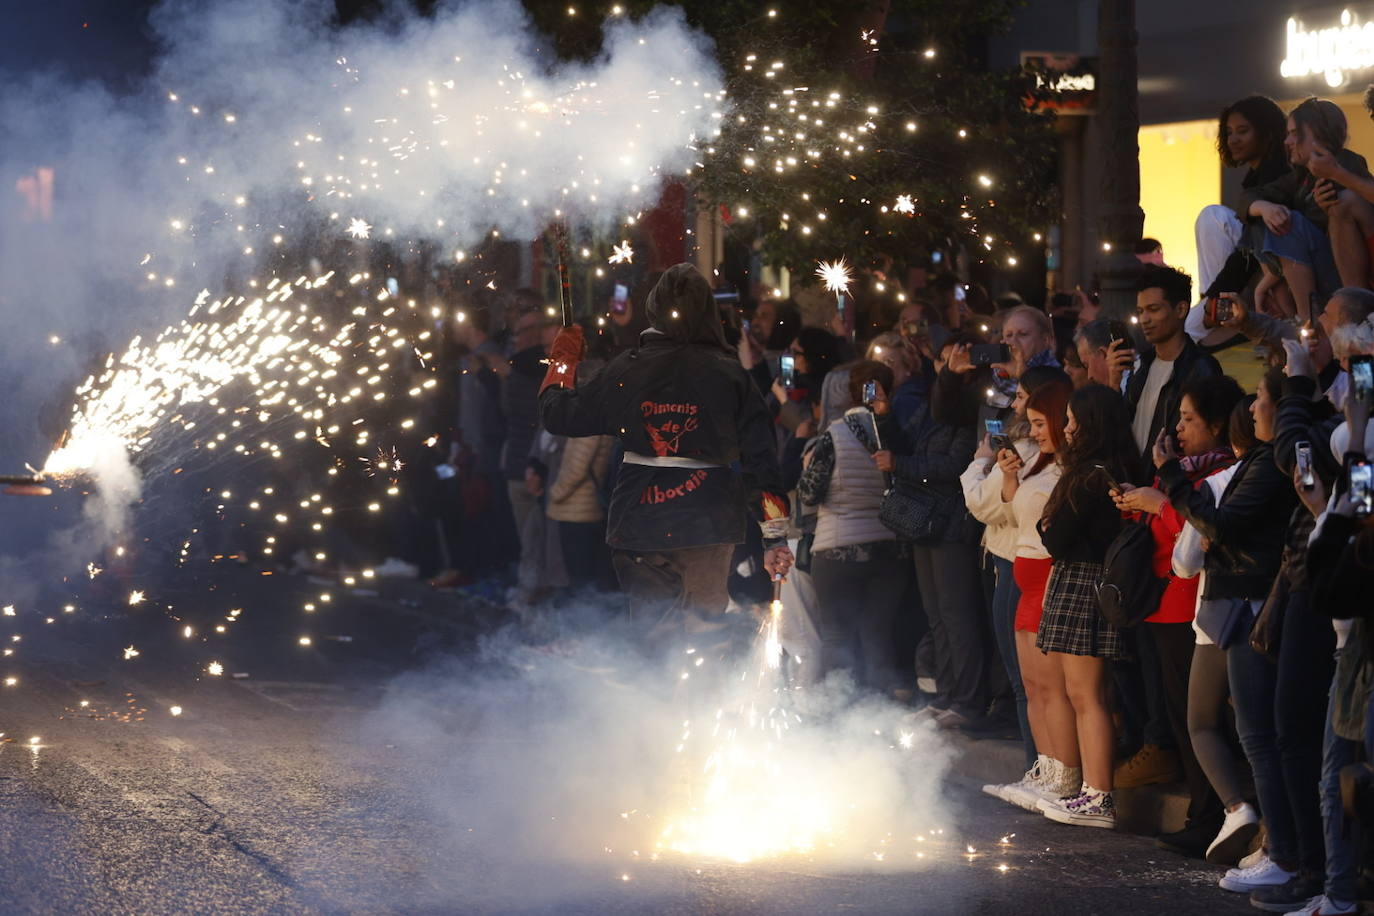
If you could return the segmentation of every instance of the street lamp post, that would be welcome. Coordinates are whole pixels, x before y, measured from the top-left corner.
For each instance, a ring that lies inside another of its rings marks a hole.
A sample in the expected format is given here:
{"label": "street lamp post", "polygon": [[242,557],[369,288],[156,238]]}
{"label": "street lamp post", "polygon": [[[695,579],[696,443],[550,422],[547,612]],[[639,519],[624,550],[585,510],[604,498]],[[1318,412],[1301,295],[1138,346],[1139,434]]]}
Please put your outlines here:
{"label": "street lamp post", "polygon": [[1098,36],[1100,51],[1099,124],[1102,135],[1103,164],[1099,234],[1104,247],[1099,256],[1100,299],[1105,317],[1124,319],[1133,312],[1136,299],[1135,285],[1141,265],[1134,255],[1134,245],[1142,236],[1144,214],[1139,205],[1140,189],[1138,132],[1139,126],[1135,16],[1135,0],[1099,0]]}

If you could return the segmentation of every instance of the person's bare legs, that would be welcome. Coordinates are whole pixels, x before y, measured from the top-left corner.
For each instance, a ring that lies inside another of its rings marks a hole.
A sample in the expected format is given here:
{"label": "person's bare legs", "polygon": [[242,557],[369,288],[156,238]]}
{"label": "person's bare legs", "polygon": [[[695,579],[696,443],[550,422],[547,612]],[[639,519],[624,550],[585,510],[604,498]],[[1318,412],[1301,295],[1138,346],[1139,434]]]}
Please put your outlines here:
{"label": "person's bare legs", "polygon": [[1296,313],[1300,320],[1305,323],[1314,317],[1310,312],[1311,296],[1316,288],[1315,273],[1309,265],[1286,258],[1280,257],[1284,276],[1295,303]]}
{"label": "person's bare legs", "polygon": [[1027,699],[1027,713],[1033,739],[1038,753],[1063,762],[1055,742],[1055,737],[1047,725],[1047,697],[1050,690],[1049,683],[1054,670],[1048,663],[1046,655],[1035,646],[1036,633],[1016,630],[1015,641],[1018,661]]}
{"label": "person's bare legs", "polygon": [[1039,648],[1034,650],[1043,656],[1045,726],[1049,739],[1059,755],[1058,759],[1065,765],[1072,768],[1082,767],[1082,759],[1079,746],[1078,727],[1075,711],[1067,693],[1062,660],[1065,656],[1059,653],[1040,653]]}
{"label": "person's bare legs", "polygon": [[1267,265],[1262,268],[1262,277],[1256,286],[1254,296],[1257,309],[1272,316],[1287,319],[1292,318],[1296,313],[1295,305],[1292,295],[1282,277],[1274,272]]}
{"label": "person's bare legs", "polygon": [[1083,779],[1086,784],[1099,791],[1110,791],[1113,787],[1113,756],[1115,740],[1114,726],[1107,704],[1107,668],[1105,660],[1097,657],[1050,653],[1052,657],[1056,657],[1063,672],[1066,692],[1076,716],[1076,732],[1083,762]]}
{"label": "person's bare legs", "polygon": [[1328,211],[1328,234],[1336,267],[1343,286],[1368,287],[1370,258],[1367,240],[1374,232],[1374,207],[1350,190],[1341,191],[1338,201]]}

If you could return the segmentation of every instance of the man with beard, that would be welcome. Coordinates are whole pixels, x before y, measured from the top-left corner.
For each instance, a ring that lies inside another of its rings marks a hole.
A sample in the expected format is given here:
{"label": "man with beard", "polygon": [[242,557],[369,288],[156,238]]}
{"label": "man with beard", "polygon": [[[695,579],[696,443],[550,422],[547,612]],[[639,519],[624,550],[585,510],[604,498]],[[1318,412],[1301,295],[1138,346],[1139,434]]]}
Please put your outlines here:
{"label": "man with beard", "polygon": [[575,370],[586,348],[580,326],[564,327],[551,349],[549,369],[539,396],[544,428],[555,434],[573,437],[611,435],[619,438],[625,453],[610,502],[607,538],[620,584],[647,622],[660,623],[681,619],[688,632],[708,626],[728,606],[727,579],[734,545],[744,542],[750,514],[762,528],[765,568],[774,576],[785,575],[793,560],[785,540],[788,511],[775,450],[769,413],[759,392],[728,346],[709,282],[690,263],[669,268],[651,293],[645,309],[651,326],[641,335],[639,348],[617,356],[596,377],[577,387]]}

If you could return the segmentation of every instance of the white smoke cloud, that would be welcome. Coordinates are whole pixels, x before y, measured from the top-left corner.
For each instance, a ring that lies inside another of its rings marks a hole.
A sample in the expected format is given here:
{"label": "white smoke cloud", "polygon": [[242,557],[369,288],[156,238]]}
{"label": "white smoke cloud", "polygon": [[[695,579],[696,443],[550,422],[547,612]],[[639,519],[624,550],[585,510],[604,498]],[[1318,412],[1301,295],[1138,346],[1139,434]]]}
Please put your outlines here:
{"label": "white smoke cloud", "polygon": [[844,677],[800,691],[779,691],[780,680],[762,661],[762,639],[745,659],[703,647],[689,657],[681,647],[663,659],[648,659],[625,631],[624,622],[587,608],[563,608],[557,616],[579,620],[550,645],[531,647],[506,630],[486,642],[481,657],[454,659],[403,676],[388,686],[385,701],[359,724],[359,741],[396,748],[425,778],[407,789],[452,848],[438,855],[468,861],[461,887],[452,887],[443,874],[428,876],[438,895],[434,905],[502,909],[574,904],[584,892],[594,900],[614,875],[654,884],[695,866],[750,861],[847,872],[918,867],[916,834],[952,826],[952,814],[942,788],[953,752],[930,724],[910,724],[906,708],[857,689]]}

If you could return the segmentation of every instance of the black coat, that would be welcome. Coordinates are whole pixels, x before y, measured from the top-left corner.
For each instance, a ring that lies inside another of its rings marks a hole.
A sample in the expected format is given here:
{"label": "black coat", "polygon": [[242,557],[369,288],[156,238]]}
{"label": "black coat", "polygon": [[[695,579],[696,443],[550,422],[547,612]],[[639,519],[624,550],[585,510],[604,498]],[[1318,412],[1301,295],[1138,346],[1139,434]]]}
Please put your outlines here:
{"label": "black coat", "polygon": [[1285,476],[1275,464],[1273,446],[1263,442],[1244,455],[1220,500],[1214,503],[1210,491],[1194,487],[1178,460],[1170,461],[1159,470],[1161,486],[1173,506],[1211,542],[1205,561],[1207,578],[1205,598],[1265,598],[1278,572],[1289,526],[1297,500],[1291,479]]}
{"label": "black coat", "polygon": [[1106,478],[1096,474],[1063,476],[1056,486],[1056,497],[1061,486],[1070,491],[1053,512],[1038,523],[1043,545],[1055,562],[1076,562],[1103,563],[1108,548],[1120,532],[1123,524],[1122,515],[1111,498]]}
{"label": "black coat", "polygon": [[617,356],[594,378],[575,389],[549,388],[539,399],[544,425],[551,433],[569,436],[613,435],[628,452],[651,456],[695,459],[718,467],[699,469],[622,464],[609,507],[607,542],[613,547],[644,552],[744,542],[750,512],[760,520],[762,493],[772,493],[786,503],[768,409],[756,385],[736,359],[719,345],[679,341],[652,330],[643,335],[640,348]]}
{"label": "black coat", "polygon": [[[1174,363],[1172,374],[1160,390],[1150,428],[1150,434],[1141,455],[1144,466],[1151,466],[1153,444],[1161,429],[1173,430],[1177,426],[1183,386],[1188,380],[1223,375],[1220,365],[1212,355],[1203,350],[1189,337],[1185,335],[1184,346]],[[1133,416],[1138,408],[1150,368],[1157,355],[1152,347],[1143,354],[1139,368],[1132,374],[1125,393],[1128,408]]]}
{"label": "black coat", "polygon": [[908,420],[901,432],[900,440],[891,444],[894,454],[894,477],[916,482],[935,490],[945,496],[950,510],[942,540],[949,542],[976,543],[981,536],[983,525],[971,517],[964,502],[960,477],[973,457],[978,441],[976,427],[969,425],[949,425],[935,420],[926,404],[922,403]]}

